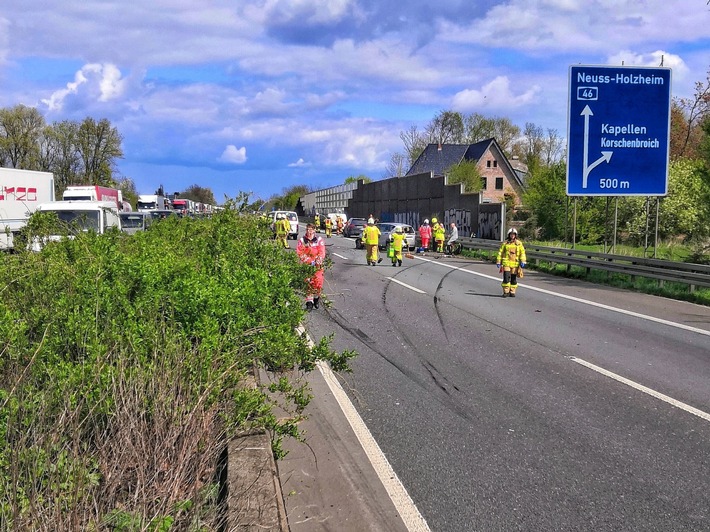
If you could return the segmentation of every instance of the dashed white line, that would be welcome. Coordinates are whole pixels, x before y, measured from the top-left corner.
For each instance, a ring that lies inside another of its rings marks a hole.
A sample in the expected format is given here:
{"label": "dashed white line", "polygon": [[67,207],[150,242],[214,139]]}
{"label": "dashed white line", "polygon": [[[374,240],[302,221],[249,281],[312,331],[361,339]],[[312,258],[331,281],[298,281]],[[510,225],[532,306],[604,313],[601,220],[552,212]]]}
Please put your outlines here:
{"label": "dashed white line", "polygon": [[409,289],[413,291],[421,294],[425,294],[426,292],[407,284],[392,277],[387,277],[389,280]]}
{"label": "dashed white line", "polygon": [[575,357],[570,357],[571,360],[592,370],[615,380],[658,399],[678,408],[695,415],[707,421],[710,421],[710,414],[649,388],[591,363]]}

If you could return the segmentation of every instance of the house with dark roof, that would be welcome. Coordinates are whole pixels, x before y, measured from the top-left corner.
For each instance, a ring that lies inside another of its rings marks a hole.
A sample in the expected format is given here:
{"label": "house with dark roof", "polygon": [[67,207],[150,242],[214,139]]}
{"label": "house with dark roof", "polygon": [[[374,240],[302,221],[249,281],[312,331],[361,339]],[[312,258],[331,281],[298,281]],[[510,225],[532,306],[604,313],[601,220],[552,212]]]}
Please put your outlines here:
{"label": "house with dark roof", "polygon": [[406,174],[407,176],[425,173],[431,173],[432,177],[445,177],[449,168],[465,160],[476,161],[478,169],[483,179],[483,187],[481,194],[483,203],[505,203],[505,195],[512,195],[515,205],[521,205],[524,186],[523,173],[513,167],[494,138],[490,138],[474,144],[429,144],[420,155]]}

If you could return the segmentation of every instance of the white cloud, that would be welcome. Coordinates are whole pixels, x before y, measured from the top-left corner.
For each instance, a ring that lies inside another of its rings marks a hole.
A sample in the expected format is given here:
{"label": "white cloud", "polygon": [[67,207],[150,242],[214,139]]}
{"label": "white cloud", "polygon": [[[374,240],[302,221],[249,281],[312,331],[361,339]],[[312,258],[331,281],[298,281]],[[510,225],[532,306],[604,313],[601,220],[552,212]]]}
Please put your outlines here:
{"label": "white cloud", "polygon": [[238,164],[242,164],[246,162],[247,158],[246,153],[246,148],[244,147],[238,148],[234,145],[228,145],[218,160],[222,162]]}
{"label": "white cloud", "polygon": [[109,63],[105,64],[92,63],[85,65],[75,73],[74,81],[67,83],[66,88],[53,92],[49,98],[40,100],[52,111],[62,110],[66,100],[71,97],[106,102],[122,97],[126,88],[126,81],[122,78],[120,70],[114,65]]}
{"label": "white cloud", "polygon": [[662,50],[644,54],[635,53],[627,50],[624,50],[609,57],[607,62],[611,65],[619,66],[623,65],[628,66],[653,67],[664,66],[672,69],[674,77],[678,76],[685,77],[689,70],[683,59],[676,55],[668,53]]}
{"label": "white cloud", "polygon": [[480,90],[472,89],[466,89],[459,92],[453,97],[452,103],[452,107],[456,110],[464,112],[501,109],[509,109],[527,105],[534,101],[537,95],[541,90],[539,86],[534,85],[524,92],[518,95],[514,94],[511,88],[509,79],[505,76],[498,76],[494,80],[483,86]]}
{"label": "white cloud", "polygon": [[306,163],[303,158],[299,158],[297,161],[292,163],[288,164],[288,167],[296,168],[297,167],[302,167],[311,166],[311,164],[310,163]]}

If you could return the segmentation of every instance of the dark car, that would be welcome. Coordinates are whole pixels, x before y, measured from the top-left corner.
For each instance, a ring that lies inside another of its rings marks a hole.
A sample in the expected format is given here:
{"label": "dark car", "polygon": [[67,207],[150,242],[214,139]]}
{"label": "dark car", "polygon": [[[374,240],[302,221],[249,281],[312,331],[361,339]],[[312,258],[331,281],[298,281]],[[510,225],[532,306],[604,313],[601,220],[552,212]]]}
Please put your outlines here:
{"label": "dark car", "polygon": [[361,236],[364,228],[367,224],[367,220],[363,218],[350,218],[345,225],[343,229],[343,236],[350,238],[356,238]]}

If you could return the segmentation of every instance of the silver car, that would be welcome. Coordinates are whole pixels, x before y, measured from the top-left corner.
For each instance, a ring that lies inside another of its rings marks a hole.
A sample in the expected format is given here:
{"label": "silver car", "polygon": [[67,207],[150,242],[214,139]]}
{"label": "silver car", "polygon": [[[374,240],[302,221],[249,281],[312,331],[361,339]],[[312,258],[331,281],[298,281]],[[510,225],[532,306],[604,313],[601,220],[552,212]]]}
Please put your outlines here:
{"label": "silver car", "polygon": [[415,249],[415,243],[416,233],[413,227],[407,224],[395,222],[383,222],[376,225],[380,229],[379,248],[384,251],[387,248],[390,236],[394,232],[396,227],[401,226],[406,237],[406,246],[410,252]]}

